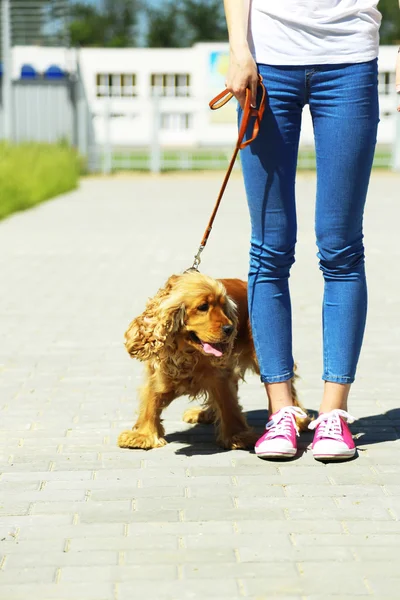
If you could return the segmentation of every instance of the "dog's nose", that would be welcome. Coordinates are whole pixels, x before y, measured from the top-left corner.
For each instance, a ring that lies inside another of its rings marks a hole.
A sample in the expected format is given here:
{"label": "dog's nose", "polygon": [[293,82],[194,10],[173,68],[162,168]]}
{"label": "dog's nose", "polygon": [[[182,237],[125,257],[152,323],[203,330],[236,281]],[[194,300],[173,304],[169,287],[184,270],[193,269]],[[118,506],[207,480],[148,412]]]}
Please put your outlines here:
{"label": "dog's nose", "polygon": [[226,336],[230,336],[233,332],[234,330],[234,326],[232,325],[226,325],[222,326],[222,328],[223,331]]}

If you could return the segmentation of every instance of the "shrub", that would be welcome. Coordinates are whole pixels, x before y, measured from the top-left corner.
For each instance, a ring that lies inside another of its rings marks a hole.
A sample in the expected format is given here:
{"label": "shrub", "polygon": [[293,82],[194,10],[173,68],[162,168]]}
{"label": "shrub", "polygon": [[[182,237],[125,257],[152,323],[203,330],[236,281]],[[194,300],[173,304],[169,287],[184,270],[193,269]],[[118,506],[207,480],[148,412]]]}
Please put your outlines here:
{"label": "shrub", "polygon": [[43,201],[73,189],[77,187],[80,165],[77,153],[70,147],[64,143],[56,144],[28,143],[17,145],[5,143],[0,143],[0,219],[14,212],[29,208]]}

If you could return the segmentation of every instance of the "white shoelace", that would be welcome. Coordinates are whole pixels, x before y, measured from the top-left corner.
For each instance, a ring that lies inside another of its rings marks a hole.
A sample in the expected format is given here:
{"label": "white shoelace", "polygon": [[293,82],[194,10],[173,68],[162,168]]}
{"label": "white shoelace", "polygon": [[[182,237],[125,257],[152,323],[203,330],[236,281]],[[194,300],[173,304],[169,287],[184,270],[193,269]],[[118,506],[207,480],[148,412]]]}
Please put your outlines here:
{"label": "white shoelace", "polygon": [[273,415],[266,425],[266,430],[270,432],[271,437],[285,436],[289,436],[291,432],[291,426],[294,426],[297,436],[299,436],[299,429],[296,422],[296,417],[306,418],[308,416],[299,407],[291,406],[283,408]]}
{"label": "white shoelace", "polygon": [[308,427],[311,430],[315,429],[319,424],[321,426],[319,433],[320,436],[334,439],[340,441],[343,439],[340,417],[344,418],[349,423],[354,423],[355,418],[345,411],[340,409],[335,409],[329,412],[321,414],[318,418],[310,423]]}

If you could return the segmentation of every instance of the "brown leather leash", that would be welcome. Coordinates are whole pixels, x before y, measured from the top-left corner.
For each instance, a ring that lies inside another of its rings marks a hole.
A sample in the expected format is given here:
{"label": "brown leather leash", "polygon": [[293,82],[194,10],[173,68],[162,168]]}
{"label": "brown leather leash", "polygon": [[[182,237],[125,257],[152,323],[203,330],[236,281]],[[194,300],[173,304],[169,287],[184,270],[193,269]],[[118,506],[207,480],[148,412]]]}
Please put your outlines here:
{"label": "brown leather leash", "polygon": [[[239,151],[247,146],[257,137],[259,130],[265,107],[266,91],[260,74],[257,88],[261,88],[261,98],[258,108],[251,105],[251,93],[249,88],[246,89],[246,97],[237,142],[220,190],[213,210],[196,255],[192,266],[189,270],[198,270],[201,261],[200,256],[206,245],[218,210],[229,179]],[[212,110],[217,110],[226,104],[234,97],[232,93],[224,90],[210,101],[209,105]],[[243,142],[251,117],[255,118],[251,137]]]}

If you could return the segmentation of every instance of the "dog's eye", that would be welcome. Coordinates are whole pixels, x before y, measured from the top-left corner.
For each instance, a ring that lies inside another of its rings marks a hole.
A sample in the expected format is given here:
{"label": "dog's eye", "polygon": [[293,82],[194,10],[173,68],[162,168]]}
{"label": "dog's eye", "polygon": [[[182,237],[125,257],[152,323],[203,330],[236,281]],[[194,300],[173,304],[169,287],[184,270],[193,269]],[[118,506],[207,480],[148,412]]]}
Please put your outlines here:
{"label": "dog's eye", "polygon": [[203,304],[199,306],[198,305],[198,310],[204,312],[208,311],[209,307],[208,303],[205,303]]}

